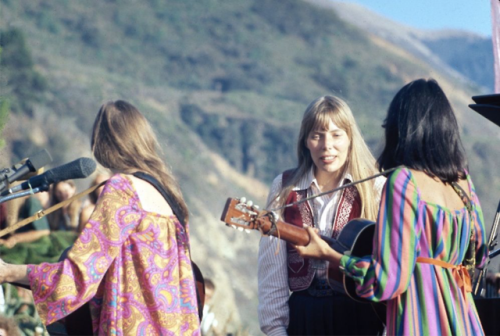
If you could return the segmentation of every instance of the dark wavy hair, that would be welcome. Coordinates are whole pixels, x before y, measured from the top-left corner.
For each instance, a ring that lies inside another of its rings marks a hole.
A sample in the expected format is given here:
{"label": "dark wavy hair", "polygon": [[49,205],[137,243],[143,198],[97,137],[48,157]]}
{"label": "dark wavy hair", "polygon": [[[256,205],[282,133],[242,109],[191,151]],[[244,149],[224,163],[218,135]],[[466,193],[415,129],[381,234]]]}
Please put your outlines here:
{"label": "dark wavy hair", "polygon": [[401,165],[417,170],[423,171],[433,177],[437,177],[444,182],[455,182],[464,177],[464,169],[467,169],[467,162],[463,146],[460,137],[458,124],[452,107],[444,92],[436,81],[432,79],[418,79],[404,86],[396,95],[390,104],[386,118],[383,125],[385,129],[385,147],[377,161],[380,170],[386,170]]}

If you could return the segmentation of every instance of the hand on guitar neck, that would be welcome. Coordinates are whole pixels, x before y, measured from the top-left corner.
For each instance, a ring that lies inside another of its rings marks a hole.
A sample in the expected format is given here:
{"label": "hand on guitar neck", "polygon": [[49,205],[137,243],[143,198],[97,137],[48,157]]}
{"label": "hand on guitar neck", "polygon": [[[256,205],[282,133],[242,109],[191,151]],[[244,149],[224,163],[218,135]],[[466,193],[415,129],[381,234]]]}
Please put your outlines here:
{"label": "hand on guitar neck", "polygon": [[329,277],[337,281],[341,282],[343,281],[343,277],[339,268],[342,255],[331,247],[318,233],[318,229],[307,227],[306,230],[310,238],[309,244],[302,246],[296,245],[295,248],[301,257],[306,258],[312,258],[325,260],[329,261]]}

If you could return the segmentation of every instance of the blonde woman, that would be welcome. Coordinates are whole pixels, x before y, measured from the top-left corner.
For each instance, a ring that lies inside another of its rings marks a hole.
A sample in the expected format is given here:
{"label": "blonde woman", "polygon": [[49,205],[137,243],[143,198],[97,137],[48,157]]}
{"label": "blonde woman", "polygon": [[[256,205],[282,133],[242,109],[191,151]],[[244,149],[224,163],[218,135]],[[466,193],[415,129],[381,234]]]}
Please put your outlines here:
{"label": "blonde woman", "polygon": [[[188,214],[181,192],[172,174],[160,158],[158,144],[152,128],[143,115],[132,105],[124,101],[108,102],[102,106],[94,123],[91,146],[94,156],[102,166],[111,170],[114,174],[106,183],[89,220],[65,259],[59,263],[35,265],[10,265],[0,261],[0,282],[22,282],[31,286],[37,310],[43,322],[49,324],[68,315],[89,301],[94,335],[140,335],[144,334],[165,335],[199,335],[199,320],[195,285],[189,251]],[[145,173],[157,180],[171,197],[173,202],[168,203],[155,186],[136,176],[138,172]],[[172,209],[179,209],[178,213],[187,221],[181,223]]]}
{"label": "blonde woman", "polygon": [[[272,237],[263,237],[260,242],[258,271],[259,291],[259,319],[262,331],[268,335],[313,335],[375,334],[383,328],[369,306],[356,303],[346,296],[340,283],[327,282],[328,262],[300,258],[293,246]],[[363,178],[376,174],[375,160],[361,136],[351,111],[347,104],[337,97],[325,96],[312,102],[306,110],[302,120],[297,146],[298,166],[277,176],[273,182],[268,199],[268,209],[283,206]],[[385,179],[378,178],[286,208],[280,215],[284,221],[302,227],[316,227],[321,234],[335,238],[350,219],[361,217],[376,220],[381,190]],[[346,322],[359,314],[363,314],[364,323],[350,325]],[[281,245],[277,253],[277,244]]]}
{"label": "blonde woman", "polygon": [[332,265],[332,271],[341,272],[354,280],[357,294],[361,297],[374,302],[386,301],[386,335],[484,335],[471,290],[471,278],[466,266],[481,268],[486,261],[488,251],[482,210],[471,177],[468,172],[466,156],[460,137],[460,131],[453,108],[439,84],[434,79],[418,79],[407,84],[396,94],[389,107],[384,125],[386,144],[378,160],[380,168],[386,170],[397,168],[389,175],[383,191],[379,214],[375,229],[372,252],[365,256],[342,255],[329,247],[310,228],[311,240],[307,246],[296,248],[300,255],[328,260]]}

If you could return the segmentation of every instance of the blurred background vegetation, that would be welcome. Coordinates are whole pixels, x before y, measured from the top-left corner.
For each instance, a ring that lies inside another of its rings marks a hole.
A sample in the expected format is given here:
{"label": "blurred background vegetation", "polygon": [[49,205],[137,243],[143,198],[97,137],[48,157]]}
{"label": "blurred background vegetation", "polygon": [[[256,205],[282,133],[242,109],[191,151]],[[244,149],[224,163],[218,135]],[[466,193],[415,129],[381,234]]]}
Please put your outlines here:
{"label": "blurred background vegetation", "polygon": [[[226,197],[247,196],[263,206],[269,184],[278,173],[295,165],[295,143],[302,114],[309,102],[322,95],[333,94],[345,99],[351,107],[368,144],[376,156],[382,147],[382,123],[388,104],[399,88],[409,81],[422,77],[434,77],[440,82],[456,109],[477,190],[483,203],[487,225],[492,221],[500,187],[498,140],[498,128],[467,108],[472,95],[491,93],[491,72],[484,71],[484,62],[492,55],[476,46],[485,39],[472,40],[468,50],[461,39],[444,38],[428,44],[436,56],[449,64],[455,62],[461,79],[398,46],[341,19],[333,8],[326,9],[307,1],[244,0],[231,2],[219,0],[192,1],[180,0],[103,0],[98,2],[29,0],[0,0],[0,125],[6,125],[1,135],[4,144],[0,162],[6,167],[46,147],[54,159],[53,166],[63,164],[81,156],[89,156],[89,133],[99,106],[108,100],[125,99],[137,106],[154,125],[161,141],[166,161],[171,165],[180,182],[190,208],[193,258],[205,274],[216,282],[215,308],[220,321],[227,321],[226,331],[245,331],[258,335],[256,261],[259,240],[257,232],[246,235],[225,228],[219,219]],[[461,50],[467,59],[457,57],[454,50]],[[78,181],[80,188],[86,187],[90,181]]]}

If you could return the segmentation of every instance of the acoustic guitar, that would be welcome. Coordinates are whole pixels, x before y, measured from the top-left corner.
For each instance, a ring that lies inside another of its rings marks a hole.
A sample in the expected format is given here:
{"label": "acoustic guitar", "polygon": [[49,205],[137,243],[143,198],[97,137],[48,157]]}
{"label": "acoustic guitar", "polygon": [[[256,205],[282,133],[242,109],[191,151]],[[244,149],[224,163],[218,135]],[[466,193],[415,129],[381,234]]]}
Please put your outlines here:
{"label": "acoustic guitar", "polygon": [[[295,245],[304,246],[308,244],[310,239],[309,235],[305,229],[282,221],[273,219],[274,215],[267,211],[261,211],[255,206],[235,198],[228,198],[222,214],[221,219],[227,225],[231,227],[249,230],[258,230],[267,235],[272,235]],[[360,257],[372,254],[372,246],[375,227],[375,223],[365,219],[356,219],[348,222],[339,235],[337,239],[321,236],[331,247],[341,254],[350,255]],[[371,302],[357,295],[354,281],[337,270],[329,270],[329,277],[342,283],[347,295],[356,301],[365,302]]]}

